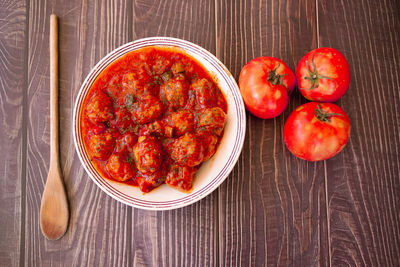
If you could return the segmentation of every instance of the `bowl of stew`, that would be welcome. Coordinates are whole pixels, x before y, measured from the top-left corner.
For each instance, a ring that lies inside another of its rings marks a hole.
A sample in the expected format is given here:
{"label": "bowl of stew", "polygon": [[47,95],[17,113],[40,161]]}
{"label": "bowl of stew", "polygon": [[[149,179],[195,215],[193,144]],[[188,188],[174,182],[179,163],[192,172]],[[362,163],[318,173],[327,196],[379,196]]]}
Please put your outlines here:
{"label": "bowl of stew", "polygon": [[89,176],[103,191],[120,202],[138,208],[152,210],[164,210],[173,209],[189,205],[205,197],[218,187],[227,177],[235,165],[242,149],[245,135],[245,110],[237,84],[227,68],[212,54],[199,46],[184,40],[166,37],[150,37],[128,43],[114,50],[107,55],[93,68],[84,81],[76,98],[73,118],[74,124],[73,131],[76,150],[81,162]]}

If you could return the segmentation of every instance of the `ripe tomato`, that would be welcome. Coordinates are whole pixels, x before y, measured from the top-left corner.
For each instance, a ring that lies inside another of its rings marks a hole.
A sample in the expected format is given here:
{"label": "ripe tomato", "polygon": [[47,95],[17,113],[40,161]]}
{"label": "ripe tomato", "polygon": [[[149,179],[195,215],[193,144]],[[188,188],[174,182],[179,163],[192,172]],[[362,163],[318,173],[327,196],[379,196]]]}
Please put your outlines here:
{"label": "ripe tomato", "polygon": [[299,90],[304,97],[312,101],[329,102],[333,102],[338,100],[345,94],[349,87],[350,79],[349,65],[346,59],[338,50],[331,48],[318,48],[306,54],[300,61],[296,70],[296,76],[298,83]]}
{"label": "ripe tomato", "polygon": [[245,104],[248,110],[257,117],[264,119],[276,117],[284,111],[288,103],[290,94],[293,90],[295,85],[295,75],[284,62],[276,58],[263,56],[253,59],[245,65],[241,71],[239,78],[239,87]]}
{"label": "ripe tomato", "polygon": [[334,104],[330,103],[322,103],[310,102],[296,108],[291,114],[285,123],[283,136],[287,147],[297,157],[310,161],[315,161],[324,160],[332,157],[339,153],[344,148],[348,141],[350,132],[350,122],[348,116],[341,108]]}

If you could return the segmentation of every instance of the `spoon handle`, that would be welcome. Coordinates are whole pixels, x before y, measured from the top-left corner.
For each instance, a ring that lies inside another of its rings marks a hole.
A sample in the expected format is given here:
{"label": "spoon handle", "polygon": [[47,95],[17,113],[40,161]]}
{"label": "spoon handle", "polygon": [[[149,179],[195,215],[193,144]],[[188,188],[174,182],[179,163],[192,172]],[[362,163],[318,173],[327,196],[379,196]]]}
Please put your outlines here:
{"label": "spoon handle", "polygon": [[[59,151],[59,142],[58,129],[59,125],[58,116],[58,21],[56,15],[52,14],[50,18],[50,163],[59,165],[58,155]],[[56,163],[52,161],[58,162]]]}

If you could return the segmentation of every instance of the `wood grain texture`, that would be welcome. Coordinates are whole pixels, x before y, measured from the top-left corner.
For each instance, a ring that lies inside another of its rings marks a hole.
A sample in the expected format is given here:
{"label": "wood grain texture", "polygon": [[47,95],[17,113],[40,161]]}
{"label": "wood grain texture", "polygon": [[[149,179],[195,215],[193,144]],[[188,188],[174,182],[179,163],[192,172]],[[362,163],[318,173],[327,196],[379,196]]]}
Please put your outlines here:
{"label": "wood grain texture", "polygon": [[[242,154],[233,172],[224,184],[219,188],[220,224],[220,266],[244,265],[255,266],[305,266],[328,265],[326,205],[325,200],[325,176],[323,163],[308,163],[292,156],[283,143],[282,135],[285,119],[295,107],[306,101],[296,91],[283,115],[271,120],[261,120],[247,113],[247,134]],[[284,60],[293,71],[297,63],[306,52],[317,46],[315,1],[217,1],[217,55],[227,66],[237,79],[243,64],[258,56],[273,56]]]}
{"label": "wood grain texture", "polygon": [[[133,209],[132,214],[132,246],[134,266],[218,266],[218,204],[217,193],[215,192],[209,196],[195,204],[178,210],[158,212]],[[184,39],[197,44],[215,54],[215,40],[214,1],[209,0],[195,1],[197,0],[185,1],[174,0],[164,1],[150,1],[136,0],[133,6],[133,39],[155,36],[169,36]]]}
{"label": "wood grain texture", "polygon": [[21,231],[21,219],[24,215],[21,205],[22,197],[21,187],[24,182],[24,172],[22,167],[24,163],[25,159],[23,155],[24,146],[23,137],[23,107],[25,80],[25,64],[26,12],[25,1],[10,1],[6,2],[2,1],[0,4],[0,149],[1,153],[0,160],[0,262],[0,266],[18,266],[20,262],[20,244],[22,232]]}
{"label": "wood grain texture", "polygon": [[[9,0],[0,2],[0,160],[0,266],[295,266],[400,266],[400,92],[400,7],[396,0],[331,1],[327,0],[274,1],[244,0],[158,1],[154,0],[34,1]],[[237,79],[243,64],[258,56],[265,55],[281,58],[293,69],[305,53],[319,46],[331,46],[340,50],[349,60],[352,80],[349,91],[338,103],[350,116],[352,131],[349,144],[339,155],[325,162],[309,163],[296,158],[286,149],[282,139],[283,126],[291,110],[307,101],[296,90],[286,111],[278,119],[261,120],[247,113],[247,134],[242,154],[234,170],[218,190],[199,202],[178,210],[158,212],[133,209],[110,198],[91,181],[81,165],[75,151],[72,135],[72,116],[74,101],[84,79],[94,65],[111,50],[131,40],[151,36],[172,36],[192,41],[210,51],[223,61]],[[49,17],[52,12],[59,16],[60,52],[60,146],[61,166],[70,203],[71,220],[67,233],[60,241],[48,241],[41,235],[39,224],[40,201],[49,165],[50,124],[49,111]]]}
{"label": "wood grain texture", "polygon": [[399,2],[393,1],[332,1],[318,0],[319,26],[320,45],[334,47],[343,52],[350,64],[351,82],[349,91],[338,103],[349,115],[352,125],[352,130],[349,144],[341,154],[326,162],[328,198],[328,211],[331,259],[332,266],[400,266],[400,172],[399,168],[400,142],[400,95],[399,91],[400,71],[400,51],[399,47],[400,39]]}
{"label": "wood grain texture", "polygon": [[[131,32],[129,26],[131,5],[130,1],[49,1],[31,1],[29,9],[29,54],[28,121],[27,198],[25,249],[25,264],[29,266],[48,266],[52,265],[75,266],[131,266],[131,249],[130,245],[131,223],[130,208],[110,198],[95,185],[84,171],[75,152],[72,135],[72,116],[74,99],[85,77],[98,60],[113,49],[129,41]],[[60,143],[61,165],[70,203],[70,226],[65,236],[60,241],[48,241],[42,236],[38,222],[40,200],[49,164],[49,48],[48,44],[49,28],[49,19],[51,12],[59,15],[60,63],[59,105],[60,109]]]}

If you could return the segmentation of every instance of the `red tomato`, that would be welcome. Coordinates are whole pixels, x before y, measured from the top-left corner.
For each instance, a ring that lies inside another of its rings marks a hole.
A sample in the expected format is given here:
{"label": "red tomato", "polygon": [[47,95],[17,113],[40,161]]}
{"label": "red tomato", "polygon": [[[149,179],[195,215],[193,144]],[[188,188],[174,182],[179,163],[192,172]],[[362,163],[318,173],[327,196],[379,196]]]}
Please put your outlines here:
{"label": "red tomato", "polygon": [[298,83],[299,90],[304,97],[312,101],[329,102],[333,102],[338,100],[345,94],[349,87],[350,79],[349,65],[346,59],[338,50],[331,48],[318,48],[306,54],[300,61],[296,70],[296,76]]}
{"label": "red tomato", "polygon": [[239,87],[245,104],[248,110],[257,117],[265,119],[269,118],[273,118],[281,114],[286,108],[289,100],[289,96],[293,90],[296,82],[294,74],[284,62],[276,58],[263,56],[253,59],[244,66],[239,77]]}
{"label": "red tomato", "polygon": [[330,103],[321,103],[311,102],[300,106],[295,109],[288,118],[284,127],[283,137],[287,147],[297,157],[310,161],[315,161],[324,160],[332,157],[339,153],[346,145],[348,141],[350,132],[350,122],[348,116],[341,108],[334,104]]}

